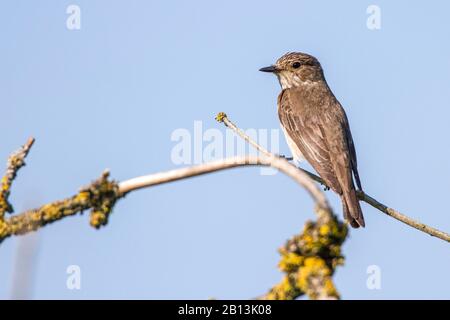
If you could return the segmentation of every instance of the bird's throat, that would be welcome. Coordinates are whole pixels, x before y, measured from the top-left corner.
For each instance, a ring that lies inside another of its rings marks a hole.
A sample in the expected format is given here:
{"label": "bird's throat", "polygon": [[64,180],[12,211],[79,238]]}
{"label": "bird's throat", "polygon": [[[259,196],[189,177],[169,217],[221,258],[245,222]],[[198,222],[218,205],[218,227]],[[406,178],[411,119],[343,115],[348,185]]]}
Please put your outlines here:
{"label": "bird's throat", "polygon": [[308,87],[314,84],[314,82],[308,79],[306,80],[302,80],[299,76],[294,74],[295,75],[284,73],[281,73],[277,74],[279,82],[283,90],[292,88],[297,87],[301,87],[306,86]]}

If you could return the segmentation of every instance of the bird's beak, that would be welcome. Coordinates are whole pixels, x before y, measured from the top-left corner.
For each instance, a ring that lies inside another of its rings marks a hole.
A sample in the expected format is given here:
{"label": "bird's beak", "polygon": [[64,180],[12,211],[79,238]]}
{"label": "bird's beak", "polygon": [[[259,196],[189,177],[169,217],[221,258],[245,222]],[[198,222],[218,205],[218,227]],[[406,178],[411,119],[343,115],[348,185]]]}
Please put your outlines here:
{"label": "bird's beak", "polygon": [[278,70],[279,69],[275,66],[273,65],[259,69],[259,71],[264,72],[276,73]]}

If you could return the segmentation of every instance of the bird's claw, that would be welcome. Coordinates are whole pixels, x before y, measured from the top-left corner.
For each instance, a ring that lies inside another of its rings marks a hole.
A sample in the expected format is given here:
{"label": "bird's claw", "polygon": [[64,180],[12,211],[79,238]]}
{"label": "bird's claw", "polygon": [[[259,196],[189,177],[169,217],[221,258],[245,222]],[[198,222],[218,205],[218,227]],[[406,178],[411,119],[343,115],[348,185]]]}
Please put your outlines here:
{"label": "bird's claw", "polygon": [[288,161],[292,161],[293,159],[293,157],[288,157],[284,155],[280,155],[282,154],[278,155],[277,156],[284,159]]}

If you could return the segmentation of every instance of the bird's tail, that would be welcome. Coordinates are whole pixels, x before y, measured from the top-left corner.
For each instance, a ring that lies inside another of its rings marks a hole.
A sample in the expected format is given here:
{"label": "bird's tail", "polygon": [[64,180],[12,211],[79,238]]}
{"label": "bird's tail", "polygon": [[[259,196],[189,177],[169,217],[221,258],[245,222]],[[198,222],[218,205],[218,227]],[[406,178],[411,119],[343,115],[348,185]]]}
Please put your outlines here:
{"label": "bird's tail", "polygon": [[359,201],[356,194],[356,192],[353,188],[351,191],[345,192],[341,195],[341,201],[342,199],[344,217],[350,224],[354,228],[365,227],[365,223],[363,215]]}

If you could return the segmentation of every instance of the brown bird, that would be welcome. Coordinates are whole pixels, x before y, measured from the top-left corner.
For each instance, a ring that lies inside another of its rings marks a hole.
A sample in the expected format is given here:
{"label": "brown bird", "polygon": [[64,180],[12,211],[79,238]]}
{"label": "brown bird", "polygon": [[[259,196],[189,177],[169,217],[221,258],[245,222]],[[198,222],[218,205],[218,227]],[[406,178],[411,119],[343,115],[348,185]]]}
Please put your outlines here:
{"label": "brown bird", "polygon": [[355,228],[366,226],[355,188],[353,178],[354,177],[358,188],[362,190],[360,179],[358,174],[356,153],[346,113],[330,89],[325,79],[321,65],[315,57],[304,53],[288,53],[278,59],[275,65],[260,69],[260,71],[273,73],[278,77],[282,90],[278,97],[278,114],[287,143],[292,153],[294,160],[299,161],[304,158],[310,163],[329,187],[341,197],[345,219]]}

